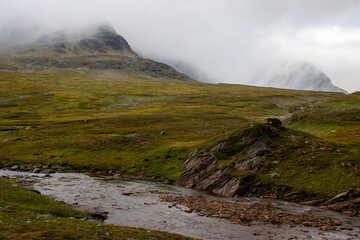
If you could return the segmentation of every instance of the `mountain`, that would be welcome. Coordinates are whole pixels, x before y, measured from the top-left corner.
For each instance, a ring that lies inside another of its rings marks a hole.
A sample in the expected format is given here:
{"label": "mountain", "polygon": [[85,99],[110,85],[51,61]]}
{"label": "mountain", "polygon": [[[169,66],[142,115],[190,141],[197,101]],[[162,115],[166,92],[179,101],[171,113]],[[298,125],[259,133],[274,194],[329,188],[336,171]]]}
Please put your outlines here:
{"label": "mountain", "polygon": [[62,69],[81,71],[89,71],[99,72],[103,75],[109,71],[117,76],[120,75],[134,75],[139,74],[149,78],[168,78],[180,80],[191,80],[189,77],[176,71],[175,69],[165,64],[139,57],[131,48],[127,41],[121,36],[116,33],[112,26],[108,25],[102,25],[94,29],[76,34],[68,34],[64,32],[60,32],[50,35],[44,36],[30,44],[14,46],[0,51],[0,70],[25,71],[50,71]]}
{"label": "mountain", "polygon": [[325,91],[334,92],[340,92],[347,93],[347,91],[333,85],[330,78],[313,64],[306,62],[288,62],[280,65],[270,70],[263,70],[258,72],[252,83],[259,85],[272,87],[292,89],[303,90]]}

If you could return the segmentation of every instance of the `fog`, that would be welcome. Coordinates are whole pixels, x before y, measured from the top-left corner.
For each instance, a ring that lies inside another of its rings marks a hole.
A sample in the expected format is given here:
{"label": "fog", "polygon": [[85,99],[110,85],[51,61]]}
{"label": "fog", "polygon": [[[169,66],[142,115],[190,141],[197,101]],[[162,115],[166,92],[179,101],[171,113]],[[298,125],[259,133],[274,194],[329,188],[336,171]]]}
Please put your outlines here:
{"label": "fog", "polygon": [[144,57],[168,63],[183,69],[188,69],[205,81],[249,84],[255,84],[252,80],[253,73],[262,68],[286,61],[304,61],[313,63],[330,77],[334,84],[351,92],[360,90],[360,1],[356,0],[233,0],[78,0],[0,0],[0,42],[2,47],[34,40],[43,34],[61,30],[74,31],[104,22],[111,23],[118,33],[124,37],[138,54]]}

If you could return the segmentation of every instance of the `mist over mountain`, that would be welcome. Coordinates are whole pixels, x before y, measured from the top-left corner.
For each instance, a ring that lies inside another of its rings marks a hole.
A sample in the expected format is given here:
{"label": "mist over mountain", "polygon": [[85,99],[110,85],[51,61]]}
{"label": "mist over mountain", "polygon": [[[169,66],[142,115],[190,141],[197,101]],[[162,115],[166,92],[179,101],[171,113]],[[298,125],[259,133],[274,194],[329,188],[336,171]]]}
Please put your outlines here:
{"label": "mist over mountain", "polygon": [[218,83],[222,81],[219,78],[211,77],[208,74],[189,63],[182,61],[168,60],[164,60],[164,61],[178,71],[200,82],[207,83]]}
{"label": "mist over mountain", "polygon": [[129,44],[123,37],[116,33],[115,29],[110,24],[102,24],[74,33],[70,33],[65,31],[61,31],[43,36],[36,41],[31,43],[9,47],[0,51],[0,69],[16,71],[52,71],[62,69],[72,70],[80,72],[89,71],[108,76],[110,75],[116,77],[132,76],[138,74],[150,78],[169,78],[181,80],[190,80],[187,76],[178,72],[173,68],[165,64],[139,57],[131,48]]}
{"label": "mist over mountain", "polygon": [[314,64],[307,62],[287,62],[279,65],[266,68],[259,70],[255,75],[251,83],[255,85],[271,87],[291,89],[304,90],[324,91],[335,92],[340,92],[347,93],[347,91],[336,86],[334,86],[330,78],[323,72],[317,68]]}

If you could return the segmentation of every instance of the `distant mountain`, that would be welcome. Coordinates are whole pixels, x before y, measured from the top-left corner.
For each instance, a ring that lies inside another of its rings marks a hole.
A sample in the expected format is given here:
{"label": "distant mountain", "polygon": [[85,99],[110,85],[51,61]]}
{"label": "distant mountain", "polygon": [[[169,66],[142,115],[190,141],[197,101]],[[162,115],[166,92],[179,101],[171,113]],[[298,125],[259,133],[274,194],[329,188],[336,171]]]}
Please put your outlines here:
{"label": "distant mountain", "polygon": [[14,46],[0,51],[0,70],[27,71],[51,71],[61,69],[75,70],[82,71],[88,70],[96,72],[111,72],[112,74],[127,75],[139,74],[146,77],[153,78],[168,78],[180,80],[192,80],[187,76],[178,72],[173,68],[165,64],[139,57],[131,48],[127,41],[121,36],[116,33],[112,26],[108,25],[102,25],[94,29],[76,34],[69,34],[61,32],[45,36],[30,44]]}
{"label": "distant mountain", "polygon": [[330,78],[326,74],[321,71],[313,64],[306,62],[288,62],[274,68],[261,71],[257,73],[255,78],[252,81],[253,84],[271,87],[294,89],[303,90],[325,91],[334,92],[340,92],[347,93],[347,91],[333,85]]}

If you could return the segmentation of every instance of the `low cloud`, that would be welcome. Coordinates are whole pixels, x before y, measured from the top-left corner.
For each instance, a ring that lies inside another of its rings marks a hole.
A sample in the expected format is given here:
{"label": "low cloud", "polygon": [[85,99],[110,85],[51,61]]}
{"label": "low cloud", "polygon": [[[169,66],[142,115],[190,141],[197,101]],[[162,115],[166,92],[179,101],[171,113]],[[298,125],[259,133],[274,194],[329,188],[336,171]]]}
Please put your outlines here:
{"label": "low cloud", "polygon": [[314,63],[330,77],[336,85],[350,91],[360,90],[360,69],[357,65],[360,59],[360,6],[358,0],[318,0],[314,1],[262,0],[122,0],[106,0],[102,1],[88,0],[79,0],[75,1],[65,0],[0,0],[0,41],[4,47],[6,43],[19,43],[29,41],[47,32],[62,30],[74,31],[102,22],[110,22],[119,33],[126,38],[134,50],[143,56],[161,61],[175,63],[184,63],[201,73],[201,75],[218,82],[241,83],[251,84],[252,75],[262,66],[284,61],[306,61]]}

